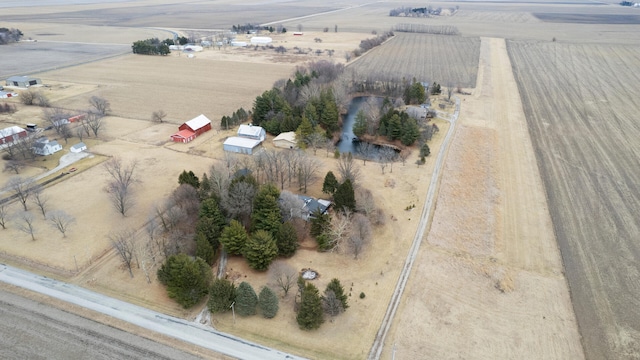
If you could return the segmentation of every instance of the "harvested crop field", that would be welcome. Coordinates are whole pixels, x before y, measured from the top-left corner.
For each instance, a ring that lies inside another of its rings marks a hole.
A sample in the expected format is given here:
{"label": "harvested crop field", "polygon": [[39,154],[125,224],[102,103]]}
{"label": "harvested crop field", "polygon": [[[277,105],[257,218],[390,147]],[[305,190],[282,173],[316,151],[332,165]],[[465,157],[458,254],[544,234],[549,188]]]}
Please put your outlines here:
{"label": "harvested crop field", "polygon": [[545,186],[554,228],[561,251],[586,355],[592,359],[616,359],[637,357],[640,351],[640,266],[637,261],[640,256],[640,245],[637,240],[640,233],[640,194],[637,187],[640,182],[640,127],[637,122],[640,100],[635,96],[640,90],[640,76],[637,71],[638,47],[547,43],[529,43],[510,41],[508,45],[538,163]]}
{"label": "harvested crop field", "polygon": [[396,32],[394,37],[361,58],[356,60],[352,66],[355,71],[363,74],[372,72],[377,74],[399,78],[403,77],[410,80],[414,78],[419,81],[435,81],[444,86],[449,83],[455,86],[474,87],[477,75],[480,42],[479,38],[471,38],[456,36],[436,35]]}

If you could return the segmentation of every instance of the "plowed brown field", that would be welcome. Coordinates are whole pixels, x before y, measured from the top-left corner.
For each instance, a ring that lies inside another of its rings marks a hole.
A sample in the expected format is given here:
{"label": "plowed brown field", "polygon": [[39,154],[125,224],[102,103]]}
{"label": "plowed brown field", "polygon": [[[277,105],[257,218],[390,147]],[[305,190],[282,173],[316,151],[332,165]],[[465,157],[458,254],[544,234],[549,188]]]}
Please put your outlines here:
{"label": "plowed brown field", "polygon": [[418,81],[435,81],[444,86],[450,82],[453,86],[475,87],[480,45],[479,38],[470,38],[455,36],[403,33],[396,32],[394,36],[383,46],[376,48],[365,56],[357,60],[351,67],[358,72],[364,74],[373,73],[400,78],[404,77],[410,80],[414,78]]}
{"label": "plowed brown field", "polygon": [[561,251],[586,354],[590,359],[609,359],[638,358],[640,350],[640,266],[637,260],[640,256],[638,237],[640,233],[640,193],[637,188],[640,181],[640,129],[637,118],[640,108],[640,76],[637,71],[638,47],[620,46],[509,42],[509,48],[539,166],[545,185],[555,232]]}

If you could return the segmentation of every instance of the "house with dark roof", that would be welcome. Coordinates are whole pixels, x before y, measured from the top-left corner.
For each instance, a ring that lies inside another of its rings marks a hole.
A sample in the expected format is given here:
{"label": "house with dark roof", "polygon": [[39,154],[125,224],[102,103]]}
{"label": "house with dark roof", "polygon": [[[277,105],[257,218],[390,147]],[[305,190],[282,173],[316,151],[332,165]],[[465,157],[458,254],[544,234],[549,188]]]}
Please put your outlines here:
{"label": "house with dark roof", "polygon": [[297,195],[304,203],[301,214],[302,218],[307,221],[314,217],[318,213],[323,214],[327,213],[328,210],[332,203],[328,200],[318,199],[304,195]]}

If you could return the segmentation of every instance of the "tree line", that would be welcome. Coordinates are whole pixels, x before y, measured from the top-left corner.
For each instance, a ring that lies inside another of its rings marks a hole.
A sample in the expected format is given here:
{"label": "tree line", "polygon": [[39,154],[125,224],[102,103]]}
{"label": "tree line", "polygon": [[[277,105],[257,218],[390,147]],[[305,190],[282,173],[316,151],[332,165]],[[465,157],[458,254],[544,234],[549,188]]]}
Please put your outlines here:
{"label": "tree line", "polygon": [[[134,54],[153,55],[162,55],[162,56],[170,54],[169,45],[174,45],[174,41],[171,39],[166,39],[162,41],[157,38],[150,38],[148,39],[135,41],[132,46],[132,50]],[[183,39],[178,39],[180,41]]]}
{"label": "tree line", "polygon": [[8,44],[10,43],[19,42],[22,37],[23,37],[23,33],[19,29],[11,28],[6,28],[2,27],[1,29],[0,27],[0,45]]}

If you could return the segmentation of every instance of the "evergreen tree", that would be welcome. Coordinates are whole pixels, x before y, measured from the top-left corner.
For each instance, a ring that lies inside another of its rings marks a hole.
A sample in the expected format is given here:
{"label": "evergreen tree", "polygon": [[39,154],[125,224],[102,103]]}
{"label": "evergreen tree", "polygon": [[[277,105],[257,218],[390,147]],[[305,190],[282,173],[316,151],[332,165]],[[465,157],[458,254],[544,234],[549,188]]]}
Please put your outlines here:
{"label": "evergreen tree", "polygon": [[255,315],[257,311],[258,298],[254,290],[250,284],[246,282],[241,282],[236,291],[235,300],[236,302],[235,307],[235,311],[241,316],[246,316]]}
{"label": "evergreen tree", "polygon": [[231,306],[235,300],[235,286],[229,280],[225,279],[215,279],[209,291],[209,298],[208,305],[209,311],[213,313],[224,312],[231,310]]}
{"label": "evergreen tree", "polygon": [[310,236],[316,237],[325,232],[330,226],[330,218],[328,214],[321,214],[319,210],[316,213],[312,214],[310,222],[311,223],[310,228]]}
{"label": "evergreen tree", "polygon": [[430,155],[430,149],[426,142],[421,146],[420,151],[420,156],[422,157],[426,157]]}
{"label": "evergreen tree", "polygon": [[324,252],[330,250],[333,246],[333,241],[331,235],[326,231],[315,237],[316,242],[318,246],[318,250],[322,252]]}
{"label": "evergreen tree", "polygon": [[389,124],[387,130],[387,135],[390,140],[394,140],[399,139],[402,133],[402,125],[400,117],[398,114],[394,114],[389,120]]}
{"label": "evergreen tree", "polygon": [[339,186],[334,194],[334,205],[337,210],[342,211],[348,210],[354,212],[356,207],[355,196],[353,187],[351,182],[348,178],[346,181]]}
{"label": "evergreen tree", "polygon": [[199,258],[193,258],[183,253],[170,256],[160,268],[157,273],[159,281],[166,286],[169,297],[173,299],[185,308],[188,308],[194,305],[207,294],[212,277],[211,269],[203,259]]}
{"label": "evergreen tree", "polygon": [[279,309],[279,302],[278,298],[274,292],[268,287],[264,286],[261,291],[259,295],[258,301],[258,305],[262,314],[266,318],[273,318],[277,313]]}
{"label": "evergreen tree", "polygon": [[219,227],[216,223],[214,219],[206,217],[202,217],[197,220],[196,225],[196,233],[203,235],[210,245],[215,252],[219,248],[222,231],[225,227]]}
{"label": "evergreen tree", "polygon": [[348,305],[348,297],[345,293],[345,292],[343,287],[338,278],[333,278],[326,288],[326,291],[332,291],[335,295],[336,299],[337,299],[341,302],[342,308],[346,310],[349,306]]}
{"label": "evergreen tree", "polygon": [[401,139],[402,144],[407,146],[411,146],[420,136],[419,129],[415,119],[410,118],[405,121],[403,127]]}
{"label": "evergreen tree", "polygon": [[243,225],[239,221],[235,220],[231,220],[228,226],[223,229],[220,241],[228,254],[233,255],[241,255],[243,252],[248,241],[248,235]]}
{"label": "evergreen tree", "polygon": [[296,131],[296,137],[298,141],[298,145],[302,148],[306,147],[305,139],[315,131],[313,126],[306,116],[303,116],[303,117],[299,126]]}
{"label": "evergreen tree", "polygon": [[294,226],[289,222],[283,222],[280,226],[276,236],[276,242],[278,249],[278,253],[280,256],[289,257],[293,255],[296,251],[299,245],[298,240],[297,233]]}
{"label": "evergreen tree", "polygon": [[200,196],[201,199],[205,199],[210,196],[211,190],[211,183],[206,173],[203,173],[202,178],[200,182],[199,192]]}
{"label": "evergreen tree", "polygon": [[317,287],[310,283],[306,283],[301,295],[301,304],[296,319],[301,329],[308,330],[318,329],[324,321],[323,316],[322,301]]}
{"label": "evergreen tree", "polygon": [[367,128],[367,119],[365,113],[361,108],[356,114],[354,124],[352,130],[355,136],[359,137],[363,136],[366,132]]}
{"label": "evergreen tree", "polygon": [[213,265],[215,258],[215,250],[209,242],[204,234],[200,233],[196,233],[195,237],[196,247],[196,256],[202,259],[209,265]]}
{"label": "evergreen tree", "polygon": [[306,118],[309,122],[310,123],[312,128],[318,125],[319,121],[318,111],[317,110],[312,101],[308,101],[304,109],[304,112],[303,119]]}
{"label": "evergreen tree", "polygon": [[321,93],[322,109],[319,120],[329,134],[330,133],[338,130],[339,114],[338,108],[335,99],[331,90],[326,90]]}
{"label": "evergreen tree", "polygon": [[192,171],[186,172],[188,171],[184,170],[183,171],[180,175],[178,181],[180,185],[184,184],[188,184],[192,186],[197,189],[199,188],[200,184],[198,177]]}
{"label": "evergreen tree", "polygon": [[339,183],[337,179],[332,171],[329,171],[326,175],[324,179],[322,190],[322,192],[327,194],[329,195],[333,195],[339,185]]}
{"label": "evergreen tree", "polygon": [[278,255],[278,248],[275,240],[270,233],[264,230],[258,230],[251,236],[245,246],[244,255],[250,267],[254,269],[254,270],[263,271],[267,270],[270,264]]}
{"label": "evergreen tree", "polygon": [[280,194],[279,190],[272,184],[266,184],[261,187],[255,198],[253,207],[252,218],[252,231],[265,230],[273,236],[277,234],[279,227],[282,222],[282,218],[277,199],[279,198]]}

